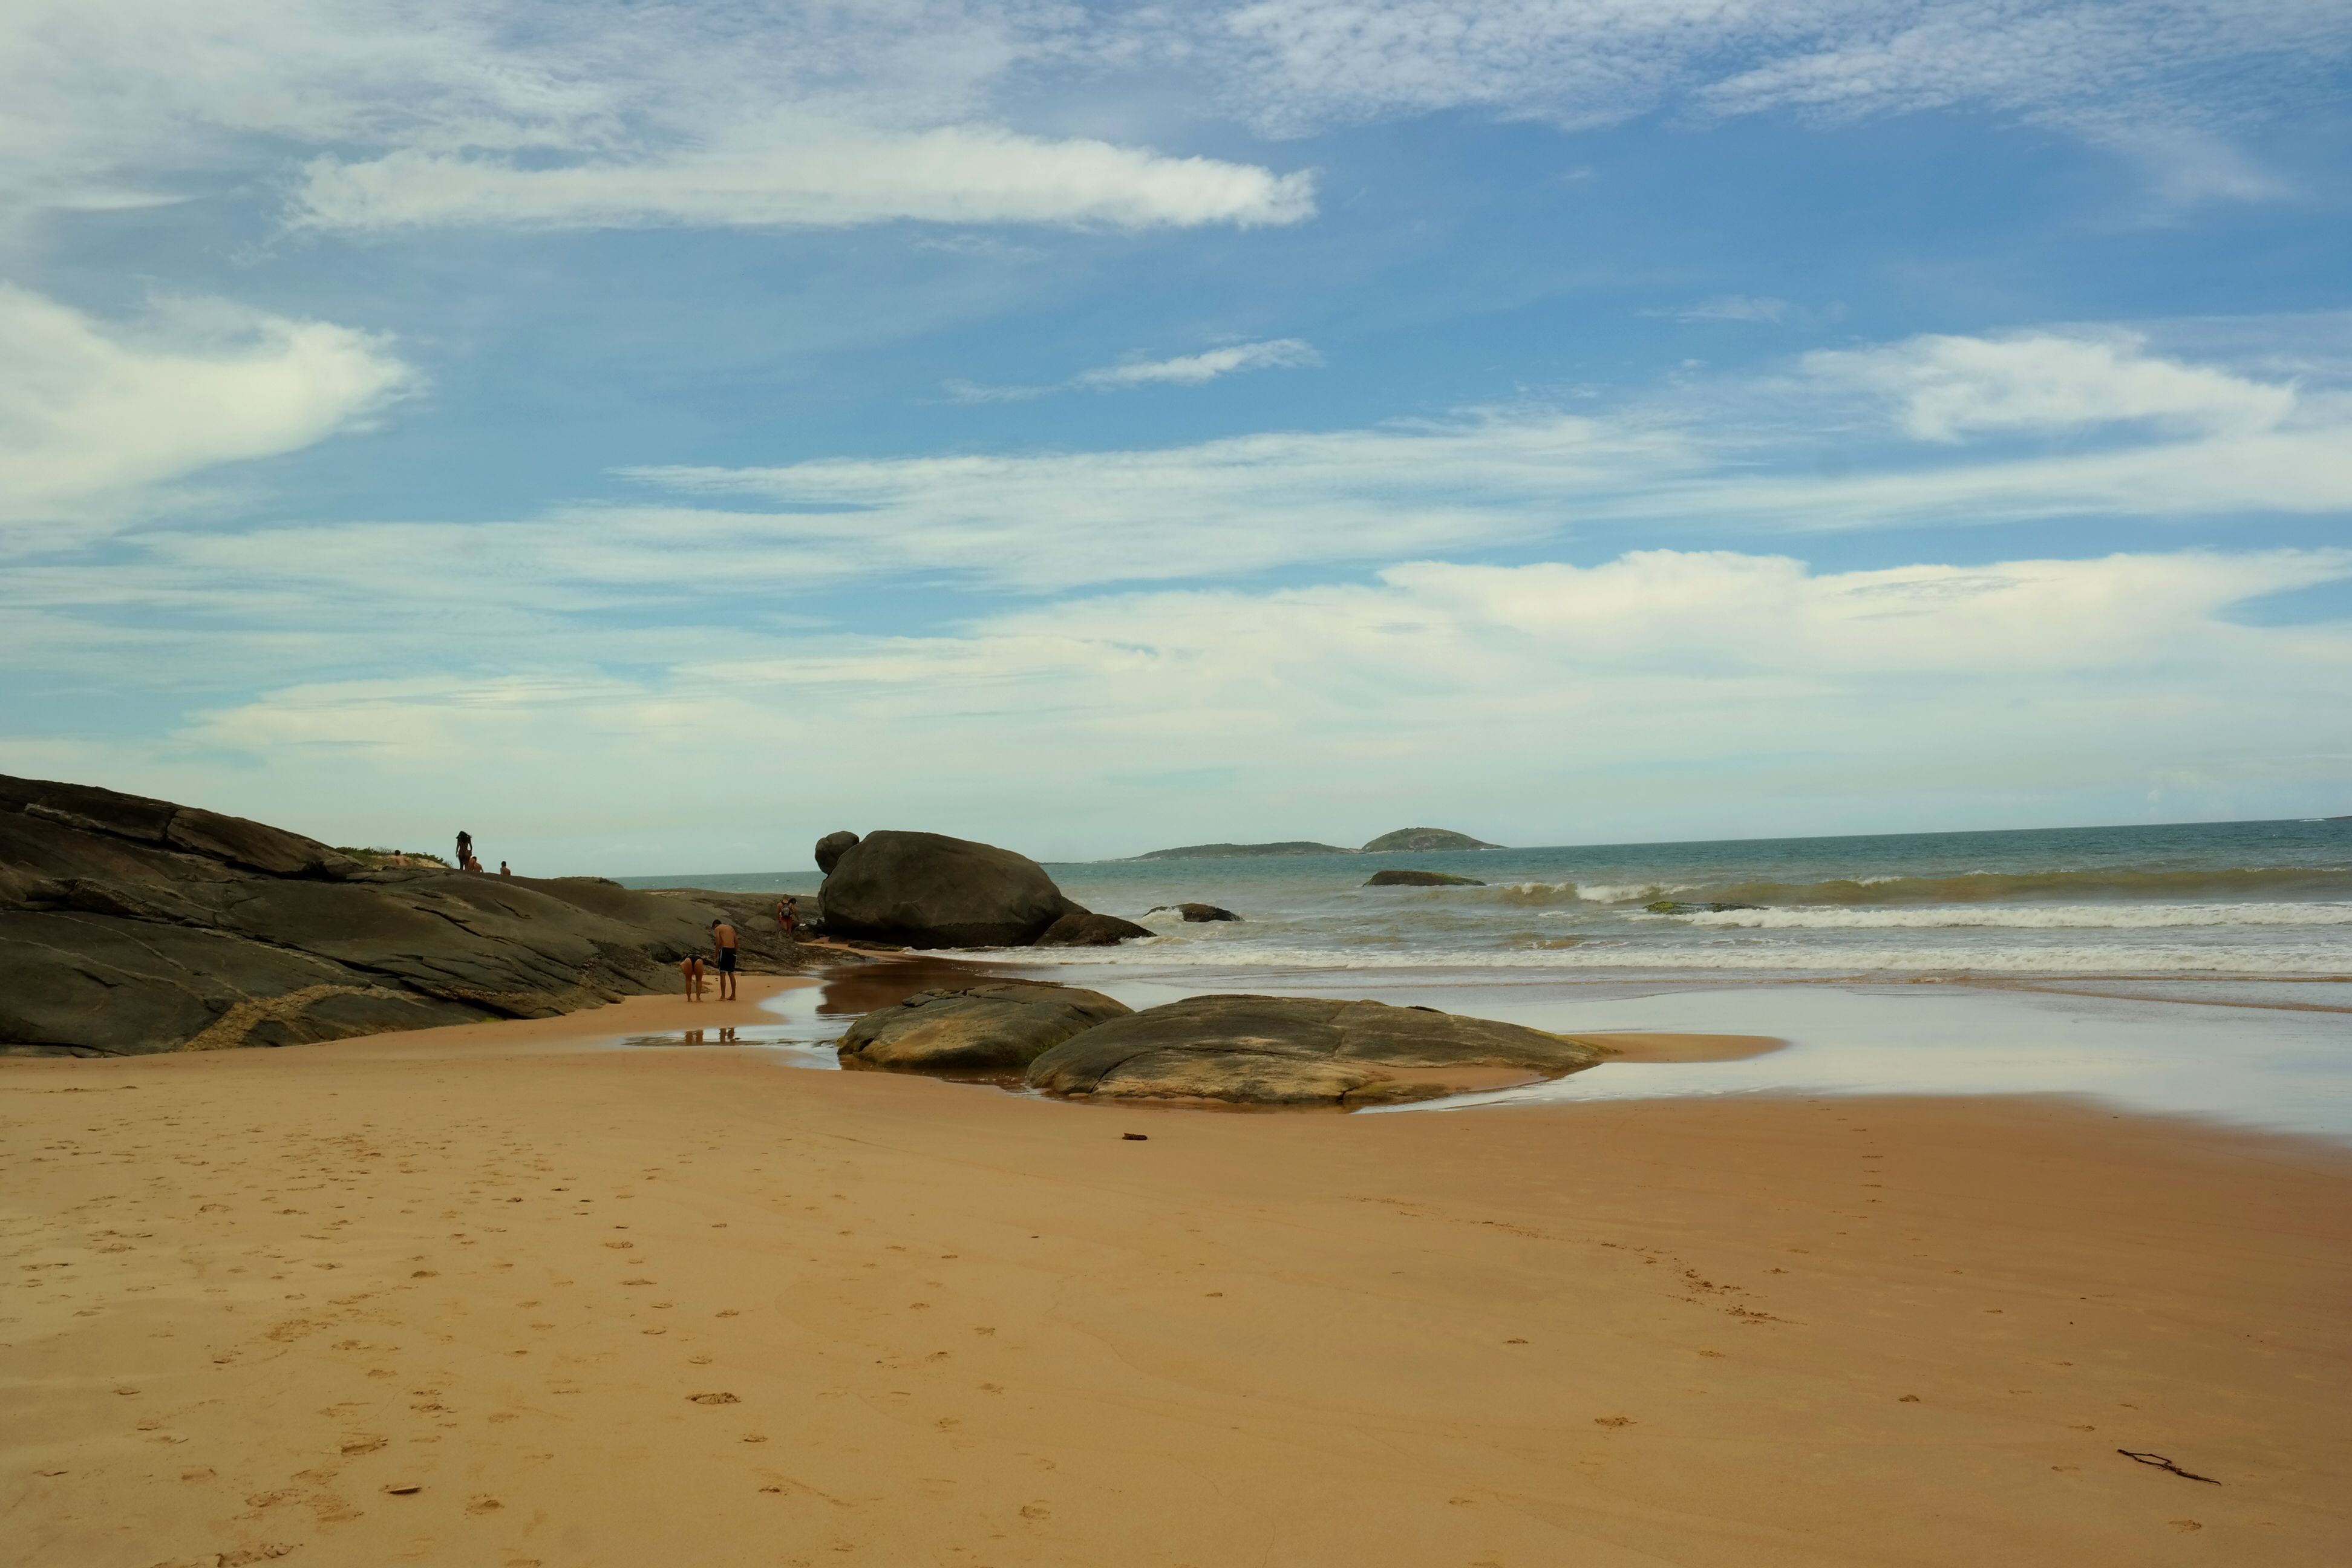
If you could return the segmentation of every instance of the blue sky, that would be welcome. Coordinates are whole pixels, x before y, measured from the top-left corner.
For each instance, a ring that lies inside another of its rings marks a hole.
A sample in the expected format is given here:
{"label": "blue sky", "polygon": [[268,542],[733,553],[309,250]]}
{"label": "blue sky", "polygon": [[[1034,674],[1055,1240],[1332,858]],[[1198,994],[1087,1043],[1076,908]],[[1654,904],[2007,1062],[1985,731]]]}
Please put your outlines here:
{"label": "blue sky", "polygon": [[1520,844],[2326,814],[2352,809],[2352,16],[2341,4],[1846,0],[1093,5],[913,0],[816,5],[26,0],[0,16],[0,768],[199,801],[344,841],[438,845],[459,825],[522,870],[633,872],[794,866],[830,827],[928,826],[1076,858],[1210,837],[1360,838],[1430,821]]}

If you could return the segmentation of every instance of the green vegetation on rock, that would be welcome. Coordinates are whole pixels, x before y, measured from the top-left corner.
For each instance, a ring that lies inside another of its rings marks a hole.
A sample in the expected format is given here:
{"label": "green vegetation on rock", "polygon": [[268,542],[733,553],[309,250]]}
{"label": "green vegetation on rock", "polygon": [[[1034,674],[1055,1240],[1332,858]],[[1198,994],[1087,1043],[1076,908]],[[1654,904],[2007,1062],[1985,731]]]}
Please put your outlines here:
{"label": "green vegetation on rock", "polygon": [[1419,852],[1486,849],[1503,847],[1455,831],[1428,827],[1410,827],[1391,832],[1375,838],[1363,847],[1363,853]]}
{"label": "green vegetation on rock", "polygon": [[1190,858],[1223,858],[1355,853],[1344,847],[1307,841],[1284,841],[1260,844],[1219,843],[1190,846],[1152,851],[1135,858],[1141,860],[1155,860]]}

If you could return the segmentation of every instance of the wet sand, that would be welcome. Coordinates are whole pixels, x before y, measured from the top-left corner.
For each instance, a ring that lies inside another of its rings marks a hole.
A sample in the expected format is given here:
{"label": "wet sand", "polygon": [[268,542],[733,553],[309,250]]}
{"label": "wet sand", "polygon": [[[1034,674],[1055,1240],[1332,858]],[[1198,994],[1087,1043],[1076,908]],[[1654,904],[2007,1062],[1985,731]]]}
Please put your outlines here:
{"label": "wet sand", "polygon": [[[6,1295],[0,1298],[0,1517],[21,1561],[62,1563],[803,1564],[1223,1564],[2335,1563],[2352,1535],[2352,1161],[2337,1150],[2041,1100],[1702,1100],[1374,1116],[1218,1116],[1066,1106],[894,1075],[790,1072],[758,1050],[581,1051],[579,1038],[760,1020],[757,1010],[646,998],[572,1018],[149,1060],[0,1062]],[[2167,1458],[2196,1481],[2116,1451]]]}

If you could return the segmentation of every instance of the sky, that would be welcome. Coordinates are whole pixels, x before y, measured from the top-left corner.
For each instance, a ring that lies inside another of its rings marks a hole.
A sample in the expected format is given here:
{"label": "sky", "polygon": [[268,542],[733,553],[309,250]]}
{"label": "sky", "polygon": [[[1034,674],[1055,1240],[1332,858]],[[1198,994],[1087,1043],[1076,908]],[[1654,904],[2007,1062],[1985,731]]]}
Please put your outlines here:
{"label": "sky", "polygon": [[826,830],[928,827],[1073,860],[1216,838],[1356,841],[1412,824],[1528,845],[2321,816],[2352,811],[2352,16],[2346,0],[1312,0],[1094,5],[1076,0],[11,0],[0,30],[0,772],[103,784],[268,820],[337,843],[442,849],[459,826],[521,873],[627,875],[800,868]]}

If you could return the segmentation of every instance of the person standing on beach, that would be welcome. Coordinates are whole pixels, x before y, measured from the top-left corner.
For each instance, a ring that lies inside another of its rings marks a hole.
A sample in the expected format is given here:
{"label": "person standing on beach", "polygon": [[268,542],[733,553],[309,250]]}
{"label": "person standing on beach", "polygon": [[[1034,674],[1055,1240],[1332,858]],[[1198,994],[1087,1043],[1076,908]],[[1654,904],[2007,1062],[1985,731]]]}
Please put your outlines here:
{"label": "person standing on beach", "polygon": [[702,997],[704,979],[704,965],[699,954],[688,953],[679,964],[684,981],[687,1000],[690,1003],[699,1001]]}
{"label": "person standing on beach", "polygon": [[736,999],[735,979],[738,957],[738,936],[733,927],[723,920],[714,920],[710,928],[715,949],[716,963],[719,986],[719,999],[724,1001]]}

